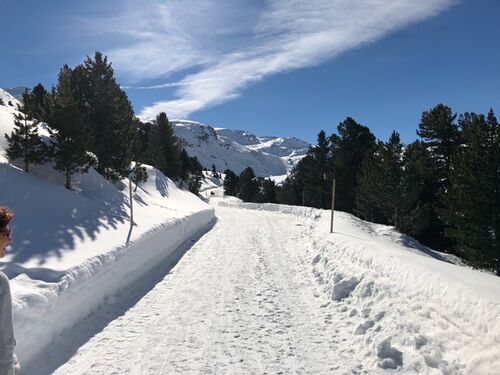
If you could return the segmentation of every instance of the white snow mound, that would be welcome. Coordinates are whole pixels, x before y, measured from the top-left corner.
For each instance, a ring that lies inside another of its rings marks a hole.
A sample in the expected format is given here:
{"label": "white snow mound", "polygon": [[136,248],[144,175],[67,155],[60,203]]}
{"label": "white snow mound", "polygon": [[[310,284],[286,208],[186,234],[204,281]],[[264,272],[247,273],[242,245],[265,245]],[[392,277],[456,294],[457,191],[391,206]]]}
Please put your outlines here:
{"label": "white snow mound", "polygon": [[378,370],[399,369],[406,373],[445,374],[496,374],[500,365],[500,278],[491,274],[459,265],[456,259],[423,246],[413,239],[399,233],[392,227],[366,222],[346,213],[336,211],[334,233],[330,235],[330,211],[272,204],[249,204],[223,201],[218,205],[286,213],[306,218],[307,226],[302,234],[312,241],[312,247],[306,250],[310,255],[310,270],[318,288],[328,303],[333,306],[332,321],[342,322],[343,326],[353,326],[352,333],[342,339],[346,348],[356,348],[355,359],[365,362],[371,360]]}

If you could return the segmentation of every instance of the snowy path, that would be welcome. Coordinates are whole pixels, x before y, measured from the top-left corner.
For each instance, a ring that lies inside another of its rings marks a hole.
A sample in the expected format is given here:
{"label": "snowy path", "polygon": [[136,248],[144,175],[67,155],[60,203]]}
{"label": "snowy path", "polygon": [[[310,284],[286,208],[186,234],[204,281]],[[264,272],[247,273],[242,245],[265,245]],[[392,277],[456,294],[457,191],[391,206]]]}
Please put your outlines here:
{"label": "snowy path", "polygon": [[335,337],[324,332],[331,327],[329,316],[322,311],[322,299],[314,296],[315,288],[305,252],[301,247],[308,243],[302,236],[301,220],[293,216],[238,209],[217,208],[219,221],[211,231],[195,244],[168,276],[122,317],[118,318],[90,340],[64,365],[57,370],[55,374],[97,374],[236,373],[324,373],[333,370],[339,358]]}

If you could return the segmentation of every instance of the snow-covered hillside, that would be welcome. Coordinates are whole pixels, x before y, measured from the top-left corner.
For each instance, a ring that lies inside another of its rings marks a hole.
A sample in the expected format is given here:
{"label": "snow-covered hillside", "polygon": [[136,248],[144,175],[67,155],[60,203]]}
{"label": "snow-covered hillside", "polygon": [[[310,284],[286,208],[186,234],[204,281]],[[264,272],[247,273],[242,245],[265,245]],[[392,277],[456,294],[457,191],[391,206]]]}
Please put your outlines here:
{"label": "snow-covered hillside", "polygon": [[[72,191],[64,187],[62,176],[48,164],[33,167],[30,174],[9,163],[5,155],[6,143],[4,134],[12,132],[15,109],[10,106],[0,106],[0,206],[8,206],[16,214],[12,226],[15,241],[8,250],[6,257],[0,260],[0,268],[11,280],[17,345],[16,350],[22,361],[30,359],[60,331],[76,323],[98,307],[106,298],[143,276],[174,253],[184,241],[189,240],[198,233],[208,229],[214,219],[214,210],[193,194],[182,190],[155,168],[147,166],[148,180],[140,185],[134,193],[134,225],[130,226],[130,204],[126,180],[112,184],[91,168],[87,174],[75,175]],[[17,105],[14,98],[0,89],[0,97]],[[39,133],[47,134],[42,123]]]}
{"label": "snow-covered hillside", "polygon": [[231,139],[235,142],[248,147],[251,150],[260,151],[283,158],[288,165],[292,165],[302,158],[307,152],[311,144],[294,137],[281,137],[265,136],[259,137],[246,131],[241,130],[219,129],[215,129],[217,133],[220,137]]}
{"label": "snow-covered hillside", "polygon": [[8,88],[0,89],[6,92],[11,95],[17,99],[21,100],[22,97],[26,90],[30,90],[30,88],[26,87],[16,87],[12,88]]}
{"label": "snow-covered hillside", "polygon": [[[0,88],[0,97],[4,103],[4,106],[0,105],[0,163],[8,161],[5,155],[5,151],[7,147],[7,142],[5,137],[5,133],[10,133],[12,130],[14,118],[19,101],[10,94]],[[12,103],[12,107],[7,103]]]}
{"label": "snow-covered hillside", "polygon": [[293,137],[282,138],[278,137],[258,137],[246,131],[223,129],[219,129],[199,123],[190,121],[175,120],[171,122],[177,136],[190,156],[196,156],[206,168],[210,168],[214,164],[219,172],[229,168],[238,174],[249,165],[259,177],[283,175],[307,152],[309,144]]}

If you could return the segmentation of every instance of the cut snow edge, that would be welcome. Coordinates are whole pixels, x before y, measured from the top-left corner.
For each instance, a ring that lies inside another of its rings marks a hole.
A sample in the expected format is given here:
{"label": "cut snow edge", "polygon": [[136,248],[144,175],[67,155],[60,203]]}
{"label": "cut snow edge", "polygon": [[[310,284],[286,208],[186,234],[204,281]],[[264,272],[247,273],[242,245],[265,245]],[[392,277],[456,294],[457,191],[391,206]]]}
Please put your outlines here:
{"label": "cut snow edge", "polygon": [[208,231],[215,222],[214,209],[207,209],[176,220],[151,230],[135,241],[125,246],[87,260],[83,264],[69,269],[59,282],[51,285],[43,296],[34,295],[30,301],[30,295],[24,296],[24,300],[14,306],[16,340],[17,340],[16,352],[21,362],[28,362],[35,356],[61,332],[71,327],[94,311],[108,297],[125,288],[146,274],[160,263],[166,261],[183,243]]}

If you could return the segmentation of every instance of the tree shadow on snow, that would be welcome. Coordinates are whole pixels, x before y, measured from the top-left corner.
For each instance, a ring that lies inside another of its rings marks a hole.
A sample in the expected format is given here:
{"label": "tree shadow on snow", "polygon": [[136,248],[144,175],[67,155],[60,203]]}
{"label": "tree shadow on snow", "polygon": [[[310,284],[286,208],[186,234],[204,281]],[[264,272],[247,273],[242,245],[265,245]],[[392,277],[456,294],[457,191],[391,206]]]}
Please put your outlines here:
{"label": "tree shadow on snow", "polygon": [[120,224],[128,221],[128,203],[126,197],[110,183],[95,174],[91,190],[87,196],[81,192],[69,191],[63,187],[32,176],[7,164],[0,164],[0,206],[6,206],[15,212],[15,218],[12,224],[14,242],[9,251],[13,253],[13,262],[22,263],[34,259],[38,259],[38,266],[44,266],[45,258],[55,256],[61,258],[64,252],[74,250],[77,240],[86,238],[95,239],[101,231],[115,228]]}
{"label": "tree shadow on snow", "polygon": [[[445,255],[422,244],[417,240],[410,236],[399,232],[393,227],[369,222],[360,219],[354,216],[350,215],[349,221],[355,226],[367,233],[373,236],[383,237],[391,241],[411,250],[431,257],[444,262],[454,264]],[[344,235],[355,238],[355,236],[344,234]]]}
{"label": "tree shadow on snow", "polygon": [[200,238],[212,228],[209,226],[186,241],[152,269],[144,273],[142,277],[128,285],[123,285],[121,289],[101,303],[99,307],[88,316],[80,321],[74,326],[57,335],[54,340],[29,362],[23,364],[23,373],[29,374],[46,375],[51,374],[75,355],[79,348],[104,329],[114,320],[126,314],[128,310],[134,306],[166,276],[183,256],[195,243]]}
{"label": "tree shadow on snow", "polygon": [[162,197],[168,197],[168,187],[169,181],[160,171],[156,170],[155,180],[156,188],[160,193]]}

